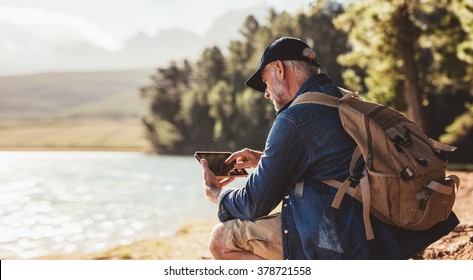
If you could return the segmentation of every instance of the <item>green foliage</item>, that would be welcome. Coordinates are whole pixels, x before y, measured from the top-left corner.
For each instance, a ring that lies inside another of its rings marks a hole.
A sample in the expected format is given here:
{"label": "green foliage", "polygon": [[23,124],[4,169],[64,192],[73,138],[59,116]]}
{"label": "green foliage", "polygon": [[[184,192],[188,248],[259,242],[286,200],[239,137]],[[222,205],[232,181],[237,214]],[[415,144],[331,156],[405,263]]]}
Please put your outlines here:
{"label": "green foliage", "polygon": [[451,9],[457,16],[462,28],[466,34],[463,42],[459,42],[456,49],[458,58],[462,61],[466,63],[466,74],[464,77],[465,82],[471,82],[473,79],[473,3],[468,0],[454,0],[452,2]]}
{"label": "green foliage", "polygon": [[395,35],[398,31],[393,24],[393,16],[399,1],[394,2],[385,0],[379,0],[375,1],[355,1],[348,7],[346,12],[335,19],[335,26],[349,34],[349,40],[352,47],[352,51],[338,57],[340,63],[348,67],[344,77],[347,77],[351,87],[360,91],[368,99],[397,108],[399,110],[406,110],[406,104],[399,83],[404,78],[399,76],[401,72],[400,68],[402,64],[396,43],[396,37]]}
{"label": "green foliage", "polygon": [[446,128],[446,133],[439,139],[443,142],[450,144],[455,144],[463,142],[466,138],[473,130],[473,104],[467,104],[466,106],[467,110],[462,114],[456,118],[454,122]]}
{"label": "green foliage", "polygon": [[348,33],[352,51],[339,57],[339,62],[348,68],[343,74],[347,84],[365,94],[365,98],[394,107],[399,110],[406,111],[409,116],[426,130],[430,127],[425,124],[425,108],[428,104],[427,99],[429,94],[446,94],[455,95],[458,90],[471,89],[472,85],[473,23],[473,11],[471,1],[460,0],[450,1],[425,0],[421,1],[407,0],[394,1],[384,0],[373,0],[369,1],[351,1],[344,13],[335,19],[335,26]]}
{"label": "green foliage", "polygon": [[[262,52],[269,43],[282,36],[300,37],[313,46],[323,70],[339,86],[360,91],[367,99],[391,106],[406,112],[425,129],[443,130],[433,126],[445,125],[458,118],[448,129],[448,141],[453,144],[468,136],[467,132],[458,134],[462,130],[471,131],[471,104],[466,112],[462,104],[461,109],[441,110],[449,114],[441,122],[427,125],[421,123],[433,119],[425,116],[425,109],[433,110],[435,96],[453,96],[467,92],[470,98],[473,86],[473,8],[470,0],[432,0],[402,0],[396,1],[384,0],[352,1],[345,6],[333,1],[324,0],[315,2],[309,11],[292,14],[271,10],[268,17],[269,25],[261,25],[252,15],[246,19],[240,31],[244,39],[231,41],[225,54],[216,47],[207,48],[195,63],[185,61],[180,64],[174,62],[167,68],[157,69],[150,85],[142,88],[142,95],[149,103],[149,113],[143,120],[150,141],[159,153],[189,154],[198,149],[213,150],[236,150],[245,147],[262,149],[274,116],[273,106],[262,95],[245,87],[244,82],[258,66]],[[468,102],[468,98],[457,102]]]}

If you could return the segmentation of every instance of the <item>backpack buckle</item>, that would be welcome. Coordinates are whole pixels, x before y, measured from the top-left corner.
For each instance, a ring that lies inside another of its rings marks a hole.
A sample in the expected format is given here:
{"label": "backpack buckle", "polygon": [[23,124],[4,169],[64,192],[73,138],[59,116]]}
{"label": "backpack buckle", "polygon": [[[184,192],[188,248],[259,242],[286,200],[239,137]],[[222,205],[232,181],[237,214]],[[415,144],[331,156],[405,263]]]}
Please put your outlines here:
{"label": "backpack buckle", "polygon": [[438,149],[434,151],[435,155],[440,159],[444,161],[448,161],[448,157],[447,153],[444,152]]}
{"label": "backpack buckle", "polygon": [[350,186],[353,187],[354,187],[359,184],[359,182],[360,178],[364,175],[360,172],[355,174],[349,176],[349,177],[346,179],[350,181]]}
{"label": "backpack buckle", "polygon": [[414,173],[408,168],[403,169],[400,173],[400,176],[402,180],[406,181],[412,178],[413,176],[414,178]]}
{"label": "backpack buckle", "polygon": [[410,139],[410,135],[408,130],[405,130],[404,135],[403,135],[400,133],[394,128],[390,128],[386,130],[386,132],[389,136],[390,140],[397,146],[397,145],[401,145],[405,147],[410,147],[408,146],[412,145],[412,140]]}
{"label": "backpack buckle", "polygon": [[416,160],[416,161],[423,166],[426,167],[428,166],[428,164],[427,160],[421,157],[418,157],[414,159]]}
{"label": "backpack buckle", "polygon": [[392,141],[396,144],[401,145],[405,147],[409,147],[412,143],[411,139],[410,138],[409,134],[406,130],[406,132],[404,136],[398,135],[396,135],[395,139]]}

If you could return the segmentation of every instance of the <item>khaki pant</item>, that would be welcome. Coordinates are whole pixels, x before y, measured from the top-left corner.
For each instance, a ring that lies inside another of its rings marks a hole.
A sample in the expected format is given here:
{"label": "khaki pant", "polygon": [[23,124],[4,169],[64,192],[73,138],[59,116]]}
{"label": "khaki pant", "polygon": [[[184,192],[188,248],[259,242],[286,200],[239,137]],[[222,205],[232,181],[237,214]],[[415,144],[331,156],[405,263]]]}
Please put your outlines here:
{"label": "khaki pant", "polygon": [[283,256],[282,253],[282,247],[281,226],[280,213],[276,213],[271,215],[262,217],[252,221],[240,220],[231,220],[224,222],[224,240],[226,248],[232,251],[250,251],[263,258],[273,260],[281,260]]}

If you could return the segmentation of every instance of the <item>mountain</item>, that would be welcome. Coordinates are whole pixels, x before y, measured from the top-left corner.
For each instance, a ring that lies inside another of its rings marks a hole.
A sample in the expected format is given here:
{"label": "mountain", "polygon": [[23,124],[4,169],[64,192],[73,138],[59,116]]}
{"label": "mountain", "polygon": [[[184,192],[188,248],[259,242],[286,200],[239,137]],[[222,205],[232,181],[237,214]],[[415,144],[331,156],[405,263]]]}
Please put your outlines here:
{"label": "mountain", "polygon": [[114,57],[122,63],[121,67],[141,67],[139,68],[147,67],[162,66],[173,60],[194,59],[199,55],[204,48],[204,43],[203,38],[189,31],[178,29],[170,29],[166,30],[161,30],[158,35],[154,37],[150,37],[142,33],[138,34],[126,42],[123,49],[119,52],[115,53]]}
{"label": "mountain", "polygon": [[242,39],[242,34],[241,36],[240,31],[247,17],[250,15],[254,16],[262,25],[266,19],[268,8],[264,5],[261,5],[250,8],[230,11],[215,19],[213,23],[207,31],[203,38],[205,46],[215,45],[218,46],[224,51],[231,40]]}

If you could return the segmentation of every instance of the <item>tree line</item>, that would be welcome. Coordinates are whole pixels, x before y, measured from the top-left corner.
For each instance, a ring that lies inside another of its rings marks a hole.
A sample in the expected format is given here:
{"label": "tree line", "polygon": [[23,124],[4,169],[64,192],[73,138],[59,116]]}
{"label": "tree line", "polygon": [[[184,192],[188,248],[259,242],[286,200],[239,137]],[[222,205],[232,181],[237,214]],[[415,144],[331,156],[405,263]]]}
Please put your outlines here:
{"label": "tree line", "polygon": [[343,5],[334,1],[315,1],[308,11],[292,14],[271,10],[268,17],[269,24],[262,25],[252,16],[248,16],[240,29],[241,39],[231,41],[225,51],[213,46],[205,49],[196,61],[175,61],[153,73],[150,83],[140,89],[141,97],[147,101],[149,112],[142,118],[146,131],[146,135],[156,152],[162,154],[191,154],[197,150],[225,150],[234,151],[245,147],[263,149],[265,140],[275,116],[273,106],[260,94],[244,86],[244,82],[258,66],[262,52],[269,43],[282,36],[300,37],[314,48],[323,71],[339,86],[359,91],[364,99],[391,106],[403,112],[420,126],[430,137],[460,147],[460,151],[453,156],[456,162],[472,162],[473,156],[473,110],[473,4],[467,0],[407,0],[393,1],[387,0],[353,1]]}

